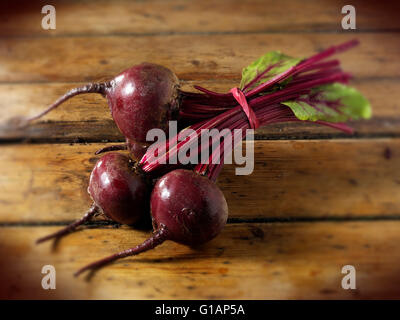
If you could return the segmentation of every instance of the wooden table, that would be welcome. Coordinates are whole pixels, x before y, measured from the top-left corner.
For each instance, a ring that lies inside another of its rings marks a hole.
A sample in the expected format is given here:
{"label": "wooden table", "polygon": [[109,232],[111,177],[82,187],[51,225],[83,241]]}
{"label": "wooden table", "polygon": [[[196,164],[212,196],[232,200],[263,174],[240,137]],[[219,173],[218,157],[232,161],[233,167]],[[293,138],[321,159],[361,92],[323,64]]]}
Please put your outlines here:
{"label": "wooden table", "polygon": [[[53,1],[57,11],[57,30],[42,30],[40,9],[46,2],[34,1],[5,5],[0,17],[0,115],[2,122],[13,116],[35,114],[68,89],[87,82],[111,78],[123,69],[143,61],[159,63],[174,70],[188,91],[194,83],[225,92],[238,83],[242,67],[269,50],[280,50],[292,56],[307,56],[321,49],[355,37],[360,38],[361,46],[341,56],[344,68],[355,75],[353,84],[369,98],[373,106],[374,116],[371,120],[352,123],[357,132],[352,136],[314,125],[284,124],[259,129],[257,133],[255,170],[251,176],[235,176],[233,166],[226,166],[218,181],[228,201],[231,219],[222,234],[202,248],[194,250],[171,242],[143,255],[122,260],[98,271],[91,279],[73,278],[73,272],[88,262],[136,244],[148,237],[151,232],[107,225],[98,221],[83,230],[66,237],[54,246],[50,243],[35,245],[34,241],[81,216],[90,204],[87,188],[89,174],[98,157],[93,154],[97,148],[123,139],[110,117],[106,101],[98,95],[80,95],[25,130],[0,132],[0,298],[50,298],[187,299],[400,298],[400,292],[400,54],[398,2],[352,1],[357,10],[357,31],[341,30],[341,9],[347,2],[338,0],[296,1],[292,0],[272,1],[77,1]],[[57,290],[42,290],[42,266],[54,265],[57,273]],[[356,269],[356,290],[344,290],[341,286],[343,265],[353,265]]]}

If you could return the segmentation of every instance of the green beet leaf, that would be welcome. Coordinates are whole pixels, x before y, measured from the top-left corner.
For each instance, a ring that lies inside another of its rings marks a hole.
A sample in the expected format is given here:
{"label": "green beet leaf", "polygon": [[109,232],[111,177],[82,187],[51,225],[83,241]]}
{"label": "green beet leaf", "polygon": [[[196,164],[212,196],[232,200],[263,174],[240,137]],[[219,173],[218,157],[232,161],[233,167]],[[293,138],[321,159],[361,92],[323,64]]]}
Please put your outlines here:
{"label": "green beet leaf", "polygon": [[242,77],[240,85],[240,89],[242,89],[248,84],[254,80],[257,76],[264,72],[265,74],[249,87],[254,87],[269,80],[270,79],[280,74],[290,68],[298,64],[302,59],[293,58],[283,54],[278,51],[272,51],[267,53],[242,70]]}
{"label": "green beet leaf", "polygon": [[290,108],[298,119],[302,120],[315,121],[320,120],[330,122],[344,122],[350,120],[365,119],[370,118],[372,113],[370,103],[360,92],[353,88],[339,83],[334,83],[332,84],[324,85],[313,89],[308,95],[304,95],[295,100],[286,101],[282,103]]}

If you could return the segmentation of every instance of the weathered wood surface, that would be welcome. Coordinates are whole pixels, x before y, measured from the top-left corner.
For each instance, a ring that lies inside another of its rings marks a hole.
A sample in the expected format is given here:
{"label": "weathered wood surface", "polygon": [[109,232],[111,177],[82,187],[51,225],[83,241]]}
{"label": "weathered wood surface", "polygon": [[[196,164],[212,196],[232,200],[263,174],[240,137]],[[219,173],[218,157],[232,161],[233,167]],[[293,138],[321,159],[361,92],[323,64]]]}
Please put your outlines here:
{"label": "weathered wood surface", "polygon": [[[255,171],[249,176],[236,176],[233,165],[227,165],[220,176],[218,183],[226,196],[232,218],[284,218],[358,217],[362,216],[379,217],[398,215],[400,208],[400,139],[381,139],[353,140],[342,140],[257,141],[255,145]],[[90,172],[98,158],[92,153],[105,144],[70,145],[66,144],[46,144],[31,145],[2,145],[0,155],[0,222],[31,222],[70,221],[81,216],[91,203],[87,188]]]}
{"label": "weathered wood surface", "polygon": [[[313,32],[343,32],[341,25],[341,8],[348,3],[342,0],[311,0],[300,2],[293,0],[257,0],[243,1],[239,0],[197,1],[174,0],[134,1],[125,0],[111,1],[104,0],[96,1],[69,0],[65,1],[51,1],[57,11],[57,30],[44,31],[41,27],[41,10],[42,6],[50,3],[42,1],[23,1],[22,7],[16,7],[21,1],[6,1],[0,14],[0,36],[32,36],[101,35],[127,35],[185,33],[203,33],[288,32],[302,33]],[[352,1],[357,10],[357,31],[383,31],[400,29],[400,24],[397,14],[400,9],[398,1],[385,1],[384,5],[377,5],[374,0]]]}
{"label": "weathered wood surface", "polygon": [[[120,299],[322,299],[399,298],[400,221],[372,221],[368,222],[348,222],[229,224],[220,235],[202,248],[192,249],[169,241],[153,251],[134,257],[125,258],[96,272],[88,280],[86,275],[74,279],[72,274],[80,267],[94,260],[132,246],[148,237],[150,232],[141,232],[127,229],[90,229],[72,234],[61,240],[53,251],[51,243],[35,246],[34,240],[55,230],[59,227],[14,227],[0,228],[0,252],[2,257],[0,264],[2,279],[0,283],[0,298],[73,299],[83,298]],[[41,286],[41,268],[48,264],[55,265],[57,277],[56,290],[43,290]],[[356,290],[342,290],[342,266],[349,264],[356,268]]]}
{"label": "weathered wood surface", "polygon": [[146,61],[161,64],[173,70],[181,80],[239,79],[242,68],[267,52],[273,50],[279,50],[289,55],[299,57],[306,57],[326,48],[358,37],[362,45],[339,56],[345,69],[360,78],[399,78],[400,62],[398,58],[400,51],[400,44],[398,40],[398,33],[388,32],[389,33],[303,34],[262,34],[252,33],[244,36],[239,34],[217,35],[179,35],[131,37],[119,36],[108,37],[102,36],[90,37],[34,38],[36,37],[21,38],[15,37],[2,39],[0,45],[0,61],[2,65],[0,72],[0,82],[56,82],[60,81],[77,82],[95,81],[113,78],[121,71],[133,65]]}
{"label": "weathered wood surface", "polygon": [[[52,1],[57,11],[57,30],[46,31],[41,28],[41,8],[47,1],[3,1],[0,16],[0,262],[0,298],[27,298],[211,299],[322,299],[399,298],[400,176],[400,81],[399,2],[356,1],[357,31],[342,31],[341,24],[343,0],[318,0],[298,2],[294,0],[148,1],[73,1]],[[141,256],[122,260],[101,270],[88,282],[84,277],[74,280],[71,273],[86,263],[143,241],[150,233],[94,222],[87,229],[64,238],[53,251],[49,243],[36,247],[34,240],[81,216],[91,203],[86,190],[90,172],[97,158],[92,153],[108,141],[119,141],[123,139],[110,117],[106,101],[97,95],[80,95],[25,130],[6,130],[4,123],[13,116],[35,114],[70,88],[87,82],[108,79],[132,65],[146,60],[170,67],[180,77],[184,90],[191,90],[194,83],[219,91],[226,91],[239,83],[241,68],[269,50],[279,50],[293,56],[308,56],[329,46],[359,37],[362,45],[339,56],[345,69],[354,75],[353,85],[365,94],[373,105],[374,119],[352,123],[356,134],[350,137],[330,129],[310,124],[281,124],[259,129],[256,136],[254,174],[243,177],[234,176],[234,166],[226,166],[218,181],[228,201],[231,219],[221,235],[202,248],[194,250],[171,242]],[[41,288],[41,267],[51,263],[57,268],[57,290],[47,292]],[[341,268],[349,263],[357,269],[357,290],[343,290]]]}

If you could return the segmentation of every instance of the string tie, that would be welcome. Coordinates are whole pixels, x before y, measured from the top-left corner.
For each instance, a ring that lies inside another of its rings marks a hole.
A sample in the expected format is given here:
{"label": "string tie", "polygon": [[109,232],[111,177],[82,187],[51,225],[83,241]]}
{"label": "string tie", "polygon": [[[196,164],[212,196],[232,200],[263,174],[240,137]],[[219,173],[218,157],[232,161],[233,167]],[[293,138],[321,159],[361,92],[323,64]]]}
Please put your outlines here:
{"label": "string tie", "polygon": [[238,88],[232,88],[230,91],[235,99],[239,104],[246,115],[248,119],[250,126],[251,129],[257,129],[259,126],[259,122],[254,112],[250,107],[247,102],[247,100],[243,92]]}

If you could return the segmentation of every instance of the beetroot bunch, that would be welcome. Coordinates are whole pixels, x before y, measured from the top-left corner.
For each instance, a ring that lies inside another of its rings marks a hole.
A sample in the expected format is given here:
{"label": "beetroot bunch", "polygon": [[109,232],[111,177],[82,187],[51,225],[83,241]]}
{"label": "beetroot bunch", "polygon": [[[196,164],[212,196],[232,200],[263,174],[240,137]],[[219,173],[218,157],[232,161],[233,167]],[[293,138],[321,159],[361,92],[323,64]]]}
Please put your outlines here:
{"label": "beetroot bunch", "polygon": [[[126,143],[101,149],[97,153],[119,150],[128,150],[130,155],[113,152],[107,153],[98,160],[91,174],[88,191],[93,201],[91,208],[82,218],[54,234],[41,238],[38,242],[60,237],[71,232],[97,214],[102,214],[115,222],[132,225],[144,216],[151,214],[154,231],[153,235],[140,245],[95,262],[79,270],[76,275],[86,270],[95,269],[119,258],[138,254],[153,248],[168,240],[191,246],[203,244],[218,235],[226,223],[228,216],[228,208],[224,195],[215,183],[223,165],[226,150],[231,150],[238,141],[227,135],[225,139],[216,141],[219,148],[209,151],[207,162],[192,164],[181,163],[171,164],[169,160],[186,150],[191,150],[193,158],[200,159],[205,150],[204,145],[198,145],[198,138],[204,130],[216,129],[230,133],[239,130],[241,140],[245,137],[248,129],[253,129],[273,123],[297,121],[329,126],[349,133],[353,130],[343,122],[371,117],[371,110],[368,102],[356,89],[346,86],[352,75],[341,70],[339,60],[329,58],[334,54],[344,51],[359,43],[355,40],[330,48],[306,59],[293,58],[276,51],[269,52],[243,69],[241,82],[238,88],[232,88],[228,93],[219,93],[195,86],[199,92],[187,92],[180,90],[178,78],[169,69],[155,64],[143,63],[126,70],[110,81],[92,84],[70,90],[41,114],[27,119],[19,119],[19,124],[27,124],[41,117],[75,95],[86,93],[99,93],[107,98],[112,117],[126,139]],[[150,148],[146,136],[149,130],[158,128],[168,132],[169,121],[179,121],[180,134],[189,132],[184,140],[178,140],[176,135],[165,142],[159,141]],[[161,154],[167,162],[159,162]],[[209,141],[210,146],[215,147],[215,141]],[[213,162],[214,157],[218,159],[217,163]]]}

